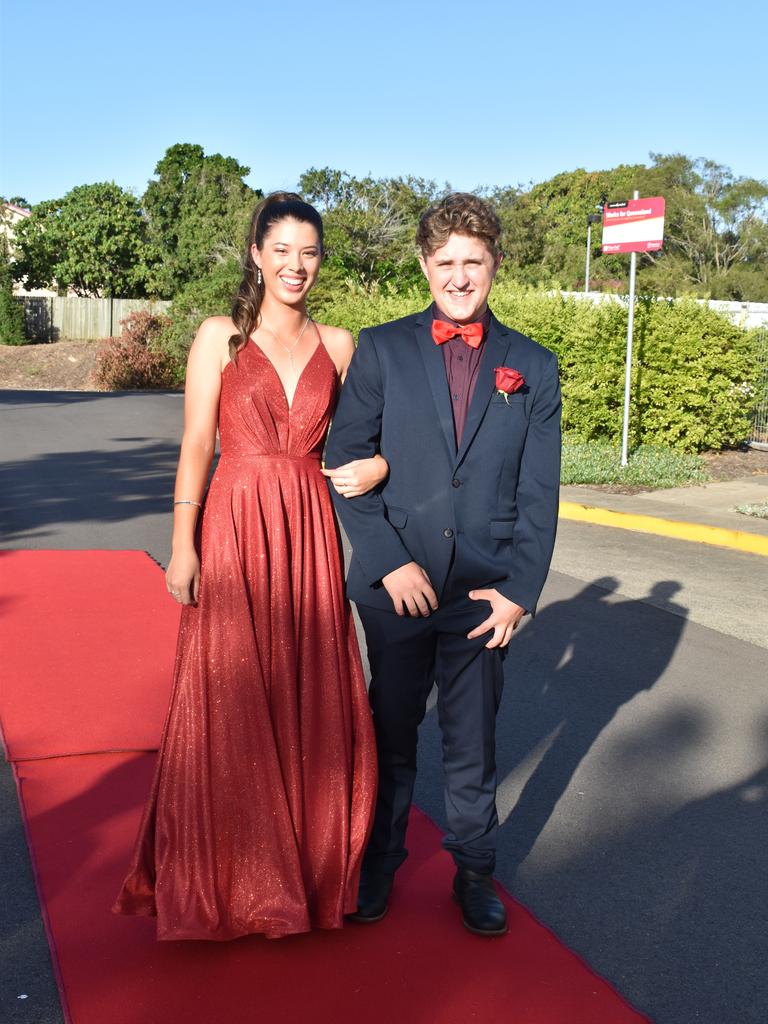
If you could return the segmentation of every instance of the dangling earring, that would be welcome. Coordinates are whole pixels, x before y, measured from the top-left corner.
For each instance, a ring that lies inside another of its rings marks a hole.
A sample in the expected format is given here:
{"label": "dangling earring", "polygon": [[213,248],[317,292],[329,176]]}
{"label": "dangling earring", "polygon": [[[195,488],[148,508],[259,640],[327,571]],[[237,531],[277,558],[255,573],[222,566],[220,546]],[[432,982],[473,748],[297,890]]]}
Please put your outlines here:
{"label": "dangling earring", "polygon": [[262,275],[261,270],[258,266],[257,269],[257,285],[261,287],[262,281]]}

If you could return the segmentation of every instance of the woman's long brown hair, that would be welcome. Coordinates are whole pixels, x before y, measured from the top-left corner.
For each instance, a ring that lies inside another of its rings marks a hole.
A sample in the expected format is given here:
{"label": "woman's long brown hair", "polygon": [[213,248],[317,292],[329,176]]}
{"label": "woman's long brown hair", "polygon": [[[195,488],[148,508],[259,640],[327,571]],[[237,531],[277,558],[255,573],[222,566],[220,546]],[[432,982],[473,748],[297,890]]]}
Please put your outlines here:
{"label": "woman's long brown hair", "polygon": [[313,225],[318,233],[321,250],[323,245],[323,224],[319,213],[296,193],[288,192],[274,192],[263,199],[256,208],[251,219],[243,261],[243,276],[232,309],[232,317],[238,332],[229,338],[230,357],[236,365],[238,352],[246,345],[251,334],[259,326],[261,305],[264,293],[264,283],[258,283],[257,267],[251,254],[253,244],[261,251],[265,237],[273,225],[288,218]]}

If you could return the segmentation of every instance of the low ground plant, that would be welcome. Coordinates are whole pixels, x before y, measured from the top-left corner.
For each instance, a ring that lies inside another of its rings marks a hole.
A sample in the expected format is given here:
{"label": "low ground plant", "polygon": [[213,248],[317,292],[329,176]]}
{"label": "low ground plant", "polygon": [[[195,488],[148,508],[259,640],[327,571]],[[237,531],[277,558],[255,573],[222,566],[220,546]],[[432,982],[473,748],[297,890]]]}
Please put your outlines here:
{"label": "low ground plant", "polygon": [[736,511],[745,515],[768,520],[768,501],[760,503],[743,504],[736,507]]}
{"label": "low ground plant", "polygon": [[705,483],[710,478],[705,463],[700,456],[663,447],[648,445],[641,445],[630,452],[628,466],[621,467],[620,446],[605,442],[584,442],[571,438],[564,439],[562,454],[561,483],[566,484],[609,485],[620,485],[653,489],[667,488]]}

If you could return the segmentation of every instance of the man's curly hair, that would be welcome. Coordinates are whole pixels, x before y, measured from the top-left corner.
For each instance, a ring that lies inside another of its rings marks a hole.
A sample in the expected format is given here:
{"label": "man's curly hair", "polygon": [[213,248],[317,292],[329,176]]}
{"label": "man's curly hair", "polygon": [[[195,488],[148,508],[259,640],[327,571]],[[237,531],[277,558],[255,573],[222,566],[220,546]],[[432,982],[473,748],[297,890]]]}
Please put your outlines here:
{"label": "man's curly hair", "polygon": [[452,233],[477,238],[484,242],[494,257],[500,255],[501,224],[498,217],[489,204],[471,193],[455,192],[447,195],[437,203],[431,206],[420,218],[416,236],[416,241],[424,257],[430,256],[445,244]]}

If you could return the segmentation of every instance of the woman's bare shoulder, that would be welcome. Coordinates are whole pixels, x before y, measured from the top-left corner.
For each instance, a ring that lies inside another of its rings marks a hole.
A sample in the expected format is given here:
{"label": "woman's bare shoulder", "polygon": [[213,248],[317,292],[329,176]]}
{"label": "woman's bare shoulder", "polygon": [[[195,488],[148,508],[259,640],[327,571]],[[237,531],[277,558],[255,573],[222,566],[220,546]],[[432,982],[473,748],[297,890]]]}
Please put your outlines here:
{"label": "woman's bare shoulder", "polygon": [[219,358],[223,368],[229,358],[229,340],[232,335],[238,333],[234,323],[230,317],[224,316],[213,316],[204,320],[199,327],[194,340],[191,351],[200,356],[211,358]]}

